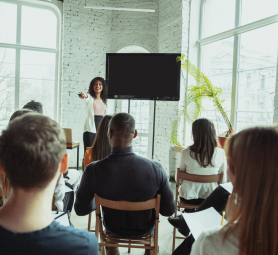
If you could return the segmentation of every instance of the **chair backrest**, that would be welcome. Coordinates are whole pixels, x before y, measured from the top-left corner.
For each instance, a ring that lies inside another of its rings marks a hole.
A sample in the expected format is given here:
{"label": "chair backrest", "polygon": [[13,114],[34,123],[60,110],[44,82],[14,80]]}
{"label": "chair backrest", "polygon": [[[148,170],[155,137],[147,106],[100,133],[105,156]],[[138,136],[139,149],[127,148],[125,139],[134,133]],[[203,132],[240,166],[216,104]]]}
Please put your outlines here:
{"label": "chair backrest", "polygon": [[[99,245],[101,250],[103,246],[118,247],[127,247],[130,253],[130,248],[136,248],[153,249],[155,255],[157,254],[158,246],[158,229],[160,206],[160,202],[161,198],[160,194],[157,194],[157,197],[143,202],[114,201],[106,199],[100,197],[96,194],[94,194],[95,198],[96,210],[96,219],[95,234],[98,240],[100,235],[100,240]],[[156,208],[156,215],[154,223],[155,226],[154,231],[154,236],[152,233],[148,236],[144,237],[140,240],[132,238],[127,238],[128,240],[122,238],[118,238],[112,235],[112,238],[107,232],[105,233],[102,226],[101,214],[100,210],[100,206],[116,210],[127,211],[139,211],[152,209]]]}
{"label": "chair backrest", "polygon": [[105,199],[100,197],[96,194],[95,195],[95,200],[96,206],[99,205],[109,208],[117,210],[128,211],[138,211],[147,210],[155,208],[158,212],[160,208],[160,196],[158,193],[157,198],[154,198],[147,201],[142,202],[138,202],[118,201],[114,201]]}
{"label": "chair backrest", "polygon": [[[216,182],[219,184],[222,182],[223,178],[223,172],[220,173],[215,175],[199,175],[189,174],[184,171],[183,171],[178,168],[177,171],[177,180],[184,180],[201,183],[209,183]],[[179,182],[180,181],[176,182],[179,183]]]}

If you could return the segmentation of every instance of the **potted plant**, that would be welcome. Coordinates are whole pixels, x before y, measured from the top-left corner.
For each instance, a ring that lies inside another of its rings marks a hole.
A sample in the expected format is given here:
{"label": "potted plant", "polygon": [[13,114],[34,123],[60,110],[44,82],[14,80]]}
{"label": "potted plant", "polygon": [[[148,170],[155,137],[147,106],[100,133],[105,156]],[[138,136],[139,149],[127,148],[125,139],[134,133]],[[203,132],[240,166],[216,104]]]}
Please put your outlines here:
{"label": "potted plant", "polygon": [[178,146],[182,146],[177,140],[178,125],[180,121],[182,116],[186,116],[187,120],[192,122],[197,119],[200,114],[204,109],[202,104],[204,99],[207,99],[213,102],[216,111],[218,111],[222,116],[227,126],[227,130],[225,133],[225,137],[219,139],[220,145],[223,147],[227,136],[228,138],[234,130],[226,112],[224,107],[222,105],[225,100],[220,98],[222,91],[222,89],[212,85],[212,84],[208,77],[204,74],[195,66],[188,60],[186,59],[183,53],[182,56],[177,58],[177,61],[181,61],[181,67],[183,71],[187,71],[196,81],[198,85],[191,86],[188,88],[186,97],[180,109],[176,109],[177,119],[172,122],[171,142]]}

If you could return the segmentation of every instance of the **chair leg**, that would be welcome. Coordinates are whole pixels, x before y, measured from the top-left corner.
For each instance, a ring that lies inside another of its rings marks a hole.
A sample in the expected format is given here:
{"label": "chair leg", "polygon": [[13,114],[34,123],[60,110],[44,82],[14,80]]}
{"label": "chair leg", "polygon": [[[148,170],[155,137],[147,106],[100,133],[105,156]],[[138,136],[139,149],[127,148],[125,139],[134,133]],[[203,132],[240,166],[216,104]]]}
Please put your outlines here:
{"label": "chair leg", "polygon": [[173,239],[172,252],[173,253],[175,249],[175,245],[176,233],[176,229],[174,226],[173,233]]}
{"label": "chair leg", "polygon": [[90,231],[91,225],[91,213],[89,214],[88,225],[88,231]]}
{"label": "chair leg", "polygon": [[128,249],[128,253],[130,253],[131,248],[129,246]]}
{"label": "chair leg", "polygon": [[106,255],[106,250],[105,246],[102,246],[102,255]]}

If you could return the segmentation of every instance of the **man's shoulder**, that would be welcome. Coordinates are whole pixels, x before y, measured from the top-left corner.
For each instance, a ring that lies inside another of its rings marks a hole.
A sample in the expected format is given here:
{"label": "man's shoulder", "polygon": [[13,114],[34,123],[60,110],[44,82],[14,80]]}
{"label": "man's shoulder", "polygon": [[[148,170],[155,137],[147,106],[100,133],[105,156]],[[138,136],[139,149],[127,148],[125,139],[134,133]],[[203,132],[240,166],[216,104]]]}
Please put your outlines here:
{"label": "man's shoulder", "polygon": [[[0,227],[0,236],[4,243],[2,247],[5,254],[69,254],[90,254],[94,255],[98,254],[98,245],[97,240],[94,234],[71,227],[65,227],[54,221],[52,224],[44,229],[33,232],[25,233],[20,234],[11,232],[5,229]],[[12,245],[17,242],[17,246]]]}

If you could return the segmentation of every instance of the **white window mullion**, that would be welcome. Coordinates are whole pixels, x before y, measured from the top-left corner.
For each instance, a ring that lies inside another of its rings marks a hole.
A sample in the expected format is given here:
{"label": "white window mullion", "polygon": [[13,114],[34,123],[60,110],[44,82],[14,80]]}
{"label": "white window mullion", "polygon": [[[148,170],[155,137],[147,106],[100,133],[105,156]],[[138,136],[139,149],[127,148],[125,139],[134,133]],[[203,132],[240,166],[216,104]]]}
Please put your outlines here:
{"label": "white window mullion", "polygon": [[[20,87],[19,89],[20,83],[20,48],[16,48],[16,52],[15,71],[15,110],[18,110],[19,108],[19,93]],[[19,45],[21,44],[21,21],[22,5],[19,3],[17,6],[17,25],[16,44]]]}
{"label": "white window mullion", "polygon": [[204,38],[199,41],[200,45],[203,46],[207,44],[215,42],[221,40],[240,34],[251,31],[255,29],[276,23],[278,20],[278,14],[277,14],[264,19],[260,20],[241,26],[235,28],[221,33]]}
{"label": "white window mullion", "polygon": [[[238,94],[237,96],[239,75],[238,71],[239,69],[240,49],[240,39],[241,35],[239,34],[234,37],[234,44],[233,65],[233,76],[232,83],[231,104],[231,113],[230,120],[232,125],[236,130],[237,117],[236,112],[237,104],[237,100]],[[242,4],[242,0],[238,0],[236,1],[235,22],[235,26],[236,28],[240,26],[241,22]]]}

